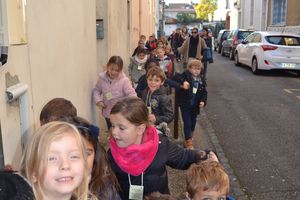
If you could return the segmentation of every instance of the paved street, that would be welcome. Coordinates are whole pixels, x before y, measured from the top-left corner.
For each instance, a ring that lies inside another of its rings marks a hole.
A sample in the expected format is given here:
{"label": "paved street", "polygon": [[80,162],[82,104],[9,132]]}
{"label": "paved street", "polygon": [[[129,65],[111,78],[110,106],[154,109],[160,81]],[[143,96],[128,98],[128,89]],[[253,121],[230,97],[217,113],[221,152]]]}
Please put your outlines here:
{"label": "paved street", "polygon": [[237,177],[245,192],[249,195],[251,199],[267,200],[276,199],[300,199],[299,191],[300,185],[300,130],[300,78],[291,73],[279,72],[267,72],[257,76],[253,75],[250,68],[244,66],[240,67],[236,67],[233,62],[226,58],[214,52],[214,57],[215,63],[209,65],[207,78],[209,95],[208,98],[208,104],[205,110],[207,117],[211,124],[217,136],[232,169]]}

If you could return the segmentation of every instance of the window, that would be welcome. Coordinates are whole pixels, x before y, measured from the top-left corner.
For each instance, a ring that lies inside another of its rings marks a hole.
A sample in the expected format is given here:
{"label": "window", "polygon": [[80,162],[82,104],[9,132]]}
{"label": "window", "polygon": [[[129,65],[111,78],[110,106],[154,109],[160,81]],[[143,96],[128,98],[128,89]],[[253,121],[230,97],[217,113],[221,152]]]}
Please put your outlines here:
{"label": "window", "polygon": [[250,34],[245,40],[246,42],[251,43],[254,38],[255,34]]}
{"label": "window", "polygon": [[260,43],[261,41],[261,35],[260,34],[256,34],[252,42],[255,43]]}
{"label": "window", "polygon": [[273,3],[272,6],[273,13],[272,14],[272,25],[285,25],[286,19],[286,0],[273,0],[272,3]]}
{"label": "window", "polygon": [[3,46],[8,46],[8,44],[25,44],[27,43],[26,32],[26,28],[25,24],[26,20],[26,14],[25,10],[26,6],[26,0],[0,0],[0,45]]}
{"label": "window", "polygon": [[4,0],[0,0],[0,46],[8,46],[7,27],[6,9],[6,1]]}
{"label": "window", "polygon": [[290,36],[267,36],[266,39],[269,43],[278,45],[293,46],[300,46],[300,37]]}

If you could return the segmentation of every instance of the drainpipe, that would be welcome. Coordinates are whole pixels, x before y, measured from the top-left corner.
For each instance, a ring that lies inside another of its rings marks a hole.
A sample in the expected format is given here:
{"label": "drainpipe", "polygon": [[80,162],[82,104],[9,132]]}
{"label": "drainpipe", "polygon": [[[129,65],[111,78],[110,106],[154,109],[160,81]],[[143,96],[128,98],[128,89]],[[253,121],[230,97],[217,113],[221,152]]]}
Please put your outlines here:
{"label": "drainpipe", "polygon": [[21,140],[22,148],[23,150],[27,142],[29,134],[29,111],[28,106],[29,108],[28,97],[28,92],[27,94],[28,89],[28,85],[23,83],[18,83],[18,84],[11,86],[6,89],[7,101],[9,103],[19,99],[20,115],[20,120],[21,136]]}
{"label": "drainpipe", "polygon": [[1,120],[0,123],[0,170],[3,170],[4,168],[4,161],[3,146],[2,138],[1,125]]}
{"label": "drainpipe", "polygon": [[142,35],[141,30],[141,26],[142,22],[141,24],[142,12],[141,8],[142,10],[141,0],[139,0],[139,36],[141,36]]}
{"label": "drainpipe", "polygon": [[1,51],[0,60],[0,66],[4,65],[7,61],[8,55],[8,46],[1,46],[0,53]]}

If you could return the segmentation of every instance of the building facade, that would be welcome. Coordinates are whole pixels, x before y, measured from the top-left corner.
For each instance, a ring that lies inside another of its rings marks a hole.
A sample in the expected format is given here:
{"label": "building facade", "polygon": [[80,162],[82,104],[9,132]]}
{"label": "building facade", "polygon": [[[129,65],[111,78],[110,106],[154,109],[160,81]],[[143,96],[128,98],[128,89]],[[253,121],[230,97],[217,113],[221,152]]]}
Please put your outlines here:
{"label": "building facade", "polygon": [[295,34],[300,35],[300,5],[298,0],[268,0],[267,8],[268,8],[267,30],[274,31],[287,32]]}
{"label": "building facade", "polygon": [[237,23],[239,28],[249,29],[256,30],[265,30],[272,31],[287,32],[295,34],[300,35],[300,12],[299,14],[300,5],[297,0],[235,0],[234,5],[238,11],[238,16]]}
{"label": "building facade", "polygon": [[[120,55],[124,60],[124,71],[126,72],[132,50],[136,45],[140,34],[149,35],[155,31],[155,0],[137,0],[125,1],[113,0],[109,1],[101,0],[80,1],[76,0],[68,1],[10,0],[0,0],[0,47],[1,51],[0,76],[0,169],[5,164],[10,163],[17,167],[27,138],[39,127],[39,115],[43,106],[52,98],[61,97],[71,100],[78,110],[78,114],[96,124],[104,124],[100,117],[100,113],[92,102],[91,93],[98,77],[98,73],[105,70],[108,58],[112,55]],[[20,98],[10,102],[8,100],[10,96],[5,93],[9,89],[19,92]]]}

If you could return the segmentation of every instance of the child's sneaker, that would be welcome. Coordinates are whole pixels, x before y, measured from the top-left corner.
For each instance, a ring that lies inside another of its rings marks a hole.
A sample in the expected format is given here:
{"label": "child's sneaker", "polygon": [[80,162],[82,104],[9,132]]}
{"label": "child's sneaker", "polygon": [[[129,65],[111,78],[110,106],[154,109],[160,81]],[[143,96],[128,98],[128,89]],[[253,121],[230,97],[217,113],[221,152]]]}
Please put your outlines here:
{"label": "child's sneaker", "polygon": [[192,138],[191,138],[187,140],[186,139],[185,146],[188,150],[189,149],[194,149],[193,142]]}

